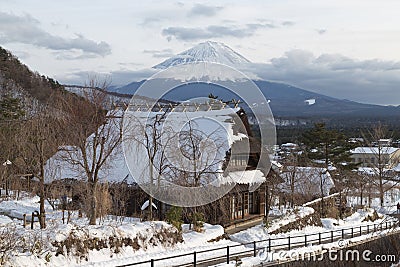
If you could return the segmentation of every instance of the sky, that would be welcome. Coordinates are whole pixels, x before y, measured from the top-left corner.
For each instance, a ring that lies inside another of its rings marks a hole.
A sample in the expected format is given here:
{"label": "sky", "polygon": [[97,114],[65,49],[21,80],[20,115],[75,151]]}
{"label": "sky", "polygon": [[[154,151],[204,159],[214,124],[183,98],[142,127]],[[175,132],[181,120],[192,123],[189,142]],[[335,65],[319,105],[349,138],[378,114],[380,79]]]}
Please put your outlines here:
{"label": "sky", "polygon": [[400,15],[400,0],[373,1],[369,0],[323,0],[237,1],[233,0],[199,1],[143,1],[129,0],[67,1],[1,0],[0,11],[0,45],[9,50],[33,70],[56,79],[65,84],[85,84],[89,76],[95,74],[110,80],[115,85],[122,85],[149,77],[153,72],[150,68],[173,55],[188,49],[201,42],[210,40],[224,43],[254,63],[250,70],[263,79],[288,83],[312,91],[339,98],[361,102],[388,105],[400,105]]}

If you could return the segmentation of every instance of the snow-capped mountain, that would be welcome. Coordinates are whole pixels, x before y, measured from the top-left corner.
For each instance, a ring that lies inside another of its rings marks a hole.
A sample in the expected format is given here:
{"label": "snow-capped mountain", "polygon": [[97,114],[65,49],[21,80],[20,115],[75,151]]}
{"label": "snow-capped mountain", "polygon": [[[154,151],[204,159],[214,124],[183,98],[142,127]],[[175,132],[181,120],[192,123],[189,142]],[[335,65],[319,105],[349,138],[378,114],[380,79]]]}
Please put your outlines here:
{"label": "snow-capped mountain", "polygon": [[[299,117],[308,118],[316,118],[321,116],[333,118],[338,118],[339,123],[342,123],[341,118],[348,116],[361,118],[372,114],[384,118],[391,118],[394,116],[400,116],[400,107],[382,106],[358,103],[353,101],[339,99],[320,94],[283,83],[268,81],[252,77],[248,70],[252,63],[248,60],[224,44],[216,42],[209,41],[199,44],[153,67],[153,71],[162,70],[166,69],[172,66],[181,66],[176,68],[176,72],[170,71],[166,71],[167,77],[172,77],[180,80],[182,74],[188,81],[187,73],[193,74],[194,80],[202,82],[189,83],[186,85],[175,88],[162,97],[164,100],[177,102],[199,97],[207,97],[210,93],[224,100],[228,100],[233,98],[237,99],[239,97],[228,90],[213,83],[215,80],[220,84],[223,82],[232,82],[237,85],[241,82],[246,82],[240,77],[236,77],[235,69],[239,70],[243,73],[257,85],[262,93],[269,102],[270,107],[275,116],[287,118],[296,117],[296,123],[301,124]],[[134,81],[124,86],[113,88],[112,91],[122,94],[135,94],[145,81]],[[197,72],[190,73],[190,65],[181,65],[185,63],[198,63],[201,62],[207,62],[218,63],[230,66],[232,68],[226,68],[222,71],[212,64],[204,68],[199,67],[194,69]],[[160,77],[165,79],[164,75]],[[253,67],[257,67],[256,63]],[[211,82],[204,82],[206,80]]]}
{"label": "snow-capped mountain", "polygon": [[233,67],[237,67],[245,63],[250,63],[250,61],[226,45],[222,43],[210,41],[206,41],[197,45],[192,48],[180,53],[179,54],[168,59],[157,65],[153,66],[153,68],[158,69],[165,69],[169,67],[187,63],[204,62],[209,62],[218,63],[226,65]]}

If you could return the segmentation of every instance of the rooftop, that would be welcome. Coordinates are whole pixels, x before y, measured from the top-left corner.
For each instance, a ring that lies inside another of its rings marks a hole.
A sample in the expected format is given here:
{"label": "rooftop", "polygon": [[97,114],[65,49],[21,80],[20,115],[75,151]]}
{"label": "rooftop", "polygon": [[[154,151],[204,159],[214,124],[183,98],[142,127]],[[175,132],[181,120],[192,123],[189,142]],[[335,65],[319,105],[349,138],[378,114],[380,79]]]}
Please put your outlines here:
{"label": "rooftop", "polygon": [[380,150],[380,154],[384,154],[389,155],[394,153],[400,150],[400,148],[390,147],[358,147],[350,151],[351,153],[356,154],[379,154],[379,150]]}

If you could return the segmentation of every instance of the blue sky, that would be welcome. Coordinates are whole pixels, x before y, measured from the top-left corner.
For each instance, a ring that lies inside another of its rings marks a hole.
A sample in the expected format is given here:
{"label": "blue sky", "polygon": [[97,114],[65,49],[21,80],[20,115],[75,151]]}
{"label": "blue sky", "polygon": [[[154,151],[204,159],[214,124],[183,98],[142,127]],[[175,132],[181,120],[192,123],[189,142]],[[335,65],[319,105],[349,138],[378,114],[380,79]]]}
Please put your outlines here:
{"label": "blue sky", "polygon": [[400,95],[398,86],[400,81],[400,17],[397,13],[400,9],[400,1],[339,1],[288,1],[184,1],[180,2],[168,1],[63,1],[3,0],[0,9],[0,45],[10,50],[32,69],[66,83],[84,83],[88,73],[92,72],[110,76],[114,84],[122,84],[147,77],[151,72],[149,68],[171,56],[206,40],[223,42],[256,64],[253,70],[259,76],[265,79],[285,82],[331,96],[369,103],[400,105]]}

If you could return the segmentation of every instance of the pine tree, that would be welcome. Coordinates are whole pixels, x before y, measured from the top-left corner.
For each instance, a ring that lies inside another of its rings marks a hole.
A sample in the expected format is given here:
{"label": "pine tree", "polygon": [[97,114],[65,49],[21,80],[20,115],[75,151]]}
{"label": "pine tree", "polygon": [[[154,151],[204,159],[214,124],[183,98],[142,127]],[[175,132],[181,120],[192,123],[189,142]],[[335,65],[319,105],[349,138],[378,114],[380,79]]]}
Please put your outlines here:
{"label": "pine tree", "polygon": [[[323,160],[326,170],[332,165],[337,168],[338,171],[346,170],[350,170],[354,168],[354,165],[351,161],[351,155],[350,151],[353,147],[352,143],[348,142],[346,137],[344,134],[334,130],[327,129],[325,123],[315,123],[314,128],[305,132],[302,137],[304,145],[306,146],[306,155],[312,160]],[[320,186],[321,194],[321,215],[325,216],[324,198],[323,191],[325,182],[321,176]],[[342,181],[335,181],[339,184],[342,184]]]}
{"label": "pine tree", "polygon": [[326,168],[331,165],[335,166],[336,168],[343,169],[350,169],[354,168],[354,164],[352,163],[350,150],[355,147],[352,143],[348,142],[346,136],[342,133],[335,130],[331,130],[327,129],[325,123],[315,123],[314,128],[305,132],[302,137],[302,140],[306,148],[306,152],[308,157],[312,160],[323,160]]}

